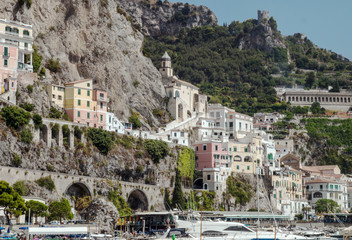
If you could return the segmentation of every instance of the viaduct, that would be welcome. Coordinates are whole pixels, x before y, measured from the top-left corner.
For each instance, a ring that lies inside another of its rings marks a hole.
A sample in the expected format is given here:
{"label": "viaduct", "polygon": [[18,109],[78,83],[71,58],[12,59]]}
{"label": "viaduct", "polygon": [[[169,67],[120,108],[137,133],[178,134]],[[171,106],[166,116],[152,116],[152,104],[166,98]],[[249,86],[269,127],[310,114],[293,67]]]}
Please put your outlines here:
{"label": "viaduct", "polygon": [[[12,185],[17,181],[21,180],[34,181],[42,177],[46,177],[50,176],[54,182],[56,187],[55,191],[59,197],[84,196],[91,196],[94,200],[95,193],[101,189],[102,183],[111,184],[115,184],[116,186],[117,181],[110,179],[67,174],[52,172],[11,167],[0,166],[0,179],[5,181]],[[164,198],[162,192],[161,193],[162,186],[152,185],[137,183],[118,181],[121,187],[122,196],[126,199],[130,207],[135,210],[138,209],[144,211],[155,209],[164,209]]]}

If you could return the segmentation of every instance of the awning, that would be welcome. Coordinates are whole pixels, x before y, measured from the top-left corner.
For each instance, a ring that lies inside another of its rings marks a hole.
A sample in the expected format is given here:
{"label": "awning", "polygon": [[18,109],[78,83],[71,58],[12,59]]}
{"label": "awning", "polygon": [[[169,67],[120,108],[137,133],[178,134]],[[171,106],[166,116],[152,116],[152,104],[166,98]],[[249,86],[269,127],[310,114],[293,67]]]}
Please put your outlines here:
{"label": "awning", "polygon": [[30,235],[79,235],[88,234],[88,227],[29,227],[29,229],[28,230]]}

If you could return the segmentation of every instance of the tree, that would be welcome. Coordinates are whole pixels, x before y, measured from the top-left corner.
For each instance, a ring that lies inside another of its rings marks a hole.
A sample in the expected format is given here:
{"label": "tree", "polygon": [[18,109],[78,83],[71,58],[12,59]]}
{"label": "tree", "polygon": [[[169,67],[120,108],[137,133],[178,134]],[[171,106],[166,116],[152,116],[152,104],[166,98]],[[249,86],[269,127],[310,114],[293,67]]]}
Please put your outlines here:
{"label": "tree", "polygon": [[59,220],[61,221],[63,219],[72,219],[73,217],[73,215],[71,211],[71,207],[68,200],[65,198],[63,198],[59,201],[55,201],[50,203],[49,206],[49,219],[52,220]]}
{"label": "tree", "polygon": [[50,118],[61,119],[62,113],[63,112],[61,112],[57,109],[55,107],[51,107],[49,111],[49,113],[48,117]]}
{"label": "tree", "polygon": [[172,203],[172,207],[179,207],[184,208],[185,204],[185,200],[183,194],[181,182],[181,175],[179,171],[180,170],[176,170],[176,176],[175,187],[173,193]]}
{"label": "tree", "polygon": [[112,141],[111,134],[108,132],[102,129],[98,128],[90,128],[88,131],[88,136],[91,140],[93,142],[94,146],[98,148],[99,151],[103,154],[107,155],[110,150],[112,145]]}
{"label": "tree", "polygon": [[30,113],[16,106],[12,107],[12,106],[8,107],[4,107],[1,111],[0,113],[2,117],[3,117],[5,121],[7,126],[12,127],[17,130],[18,129],[23,126],[24,126],[29,123],[29,122],[31,115]]}
{"label": "tree", "polygon": [[337,212],[339,209],[339,205],[334,200],[330,199],[321,199],[316,202],[315,212],[318,213],[322,213]]}
{"label": "tree", "polygon": [[144,146],[146,150],[151,156],[154,163],[157,164],[159,163],[161,159],[165,158],[169,153],[169,148],[167,143],[161,140],[146,140]]}
{"label": "tree", "polygon": [[140,128],[142,125],[137,114],[138,113],[132,112],[132,115],[128,118],[130,119],[128,119],[134,129]]}
{"label": "tree", "polygon": [[25,201],[22,198],[8,183],[4,181],[0,181],[0,206],[4,208],[3,210],[8,223],[9,225],[10,223],[9,213],[15,214],[15,216],[20,216],[27,209],[25,205]]}
{"label": "tree", "polygon": [[32,200],[29,201],[28,200],[25,204],[28,209],[27,213],[29,214],[29,208],[30,210],[30,214],[35,217],[35,222],[37,222],[37,217],[43,217],[47,216],[48,205],[47,207],[45,204],[38,201]]}
{"label": "tree", "polygon": [[42,128],[43,125],[42,116],[38,114],[34,114],[32,118],[36,129]]}
{"label": "tree", "polygon": [[323,114],[325,113],[325,109],[323,107],[322,109],[319,102],[315,102],[311,105],[311,109],[310,107],[312,113],[315,114]]}
{"label": "tree", "polygon": [[305,83],[305,87],[312,88],[313,84],[314,86],[315,78],[315,73],[313,72],[309,72],[307,76],[306,75]]}
{"label": "tree", "polygon": [[116,189],[109,192],[108,197],[109,201],[111,201],[114,205],[118,211],[120,216],[127,216],[131,215],[132,211],[125,199],[123,198],[121,192],[118,190]]}

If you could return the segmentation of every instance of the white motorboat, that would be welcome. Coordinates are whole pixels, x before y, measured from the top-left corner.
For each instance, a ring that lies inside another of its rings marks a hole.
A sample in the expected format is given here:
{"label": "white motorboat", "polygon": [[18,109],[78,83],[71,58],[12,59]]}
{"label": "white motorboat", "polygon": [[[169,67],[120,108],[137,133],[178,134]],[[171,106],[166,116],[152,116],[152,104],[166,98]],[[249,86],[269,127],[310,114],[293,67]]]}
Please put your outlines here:
{"label": "white motorboat", "polygon": [[241,223],[233,222],[217,221],[203,220],[202,223],[199,219],[187,220],[182,220],[177,218],[175,220],[177,228],[184,228],[186,232],[197,239],[200,239],[200,233],[201,235],[201,239],[239,239],[244,240],[263,239],[267,240],[271,239],[275,239],[279,240],[283,239],[287,240],[302,239],[315,239],[304,236],[294,235],[290,233],[283,233],[274,231],[268,232],[269,231],[254,230],[247,226]]}

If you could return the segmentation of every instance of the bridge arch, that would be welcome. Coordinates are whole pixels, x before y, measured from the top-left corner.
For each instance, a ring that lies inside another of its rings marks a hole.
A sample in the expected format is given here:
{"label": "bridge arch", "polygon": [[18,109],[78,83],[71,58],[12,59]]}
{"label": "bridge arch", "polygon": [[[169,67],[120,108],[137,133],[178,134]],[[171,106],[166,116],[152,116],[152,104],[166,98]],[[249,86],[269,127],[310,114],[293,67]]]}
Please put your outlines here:
{"label": "bridge arch", "polygon": [[138,189],[135,189],[131,191],[128,197],[127,203],[128,203],[131,209],[135,210],[139,209],[143,211],[149,210],[149,205],[147,196],[142,190]]}
{"label": "bridge arch", "polygon": [[67,188],[65,192],[65,194],[71,197],[79,198],[87,196],[93,197],[91,192],[88,186],[85,184],[81,182],[72,182]]}
{"label": "bridge arch", "polygon": [[198,178],[194,181],[193,185],[193,189],[203,189],[203,178]]}

